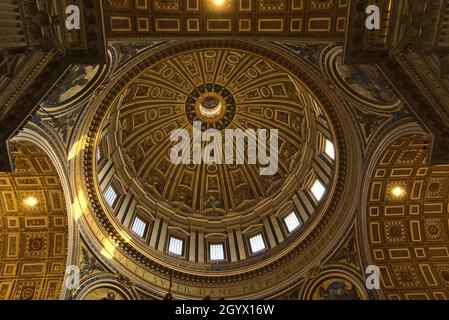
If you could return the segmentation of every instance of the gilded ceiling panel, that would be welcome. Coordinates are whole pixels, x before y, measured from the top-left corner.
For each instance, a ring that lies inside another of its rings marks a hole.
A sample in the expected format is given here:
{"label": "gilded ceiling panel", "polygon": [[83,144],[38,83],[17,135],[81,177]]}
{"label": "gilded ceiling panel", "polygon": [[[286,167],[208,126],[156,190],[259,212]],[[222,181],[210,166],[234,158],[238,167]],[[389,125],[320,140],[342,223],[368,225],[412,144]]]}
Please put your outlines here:
{"label": "gilded ceiling panel", "polygon": [[1,299],[23,300],[36,299],[59,299],[62,288],[66,265],[68,236],[67,232],[67,213],[62,189],[58,175],[50,160],[43,151],[30,143],[14,142],[11,146],[16,168],[15,172],[11,174],[0,173],[0,298]]}

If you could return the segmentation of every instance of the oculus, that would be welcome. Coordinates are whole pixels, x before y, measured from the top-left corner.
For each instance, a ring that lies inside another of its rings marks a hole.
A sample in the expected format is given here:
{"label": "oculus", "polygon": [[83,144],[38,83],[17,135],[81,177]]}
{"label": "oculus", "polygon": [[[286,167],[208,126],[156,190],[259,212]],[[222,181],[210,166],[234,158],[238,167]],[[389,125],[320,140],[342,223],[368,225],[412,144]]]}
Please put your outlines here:
{"label": "oculus", "polygon": [[236,104],[233,96],[229,90],[218,84],[212,83],[208,83],[199,86],[189,95],[186,104],[186,115],[192,125],[196,121],[201,121],[202,123],[201,130],[213,129],[222,130],[229,126],[235,117],[236,109]]}

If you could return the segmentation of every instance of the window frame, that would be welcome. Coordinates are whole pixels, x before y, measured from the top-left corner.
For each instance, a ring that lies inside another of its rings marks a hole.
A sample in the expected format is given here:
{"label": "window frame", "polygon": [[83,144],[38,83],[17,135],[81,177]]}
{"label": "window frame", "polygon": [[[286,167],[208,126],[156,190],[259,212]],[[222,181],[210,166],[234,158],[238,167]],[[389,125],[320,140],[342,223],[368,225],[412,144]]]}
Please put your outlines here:
{"label": "window frame", "polygon": [[[323,152],[326,157],[331,161],[334,162],[336,159],[336,152],[335,143],[329,139],[325,137],[324,140],[324,145]],[[332,147],[332,155],[329,155],[328,150],[328,145],[329,143]]]}
{"label": "window frame", "polygon": [[[185,258],[186,252],[186,238],[178,236],[179,235],[169,234],[168,237],[167,245],[166,246],[166,253],[174,257],[181,258]],[[171,240],[174,239],[180,241],[182,245],[181,250],[181,254],[173,253],[175,252],[170,251],[171,245]]]}
{"label": "window frame", "polygon": [[[140,216],[138,215],[137,214],[134,218],[130,228],[133,233],[138,236],[142,239],[145,240],[147,236],[150,224],[150,223]],[[137,233],[134,229],[134,225],[135,225],[137,219],[141,221],[144,225],[143,234],[141,235]]]}
{"label": "window frame", "polygon": [[[208,253],[208,261],[214,263],[226,262],[227,260],[227,253],[226,246],[224,242],[212,241],[207,243]],[[213,259],[212,256],[212,252],[211,247],[213,246],[221,246],[223,255],[223,259]]]}
{"label": "window frame", "polygon": [[[317,177],[316,177],[314,181],[310,187],[309,190],[312,195],[314,200],[318,203],[320,203],[323,199],[325,195],[328,191],[324,183]],[[317,186],[320,188],[322,188],[322,193],[320,189],[319,199],[318,197],[314,190],[315,186]]]}
{"label": "window frame", "polygon": [[[302,224],[301,220],[295,210],[292,210],[292,211],[284,216],[283,217],[282,219],[286,230],[287,231],[287,235],[293,233],[301,228]],[[290,230],[288,226],[288,224],[286,220],[292,215],[295,217],[298,223],[298,225],[292,229]]]}
{"label": "window frame", "polygon": [[[119,193],[118,193],[116,188],[113,183],[110,183],[106,188],[104,192],[103,191],[103,196],[107,204],[111,210],[115,210],[116,207],[119,201]],[[114,195],[114,198],[111,204],[109,200],[108,199],[108,191],[111,189]]]}
{"label": "window frame", "polygon": [[[258,255],[268,250],[267,243],[264,236],[263,232],[258,232],[248,236],[247,239],[248,243],[248,247],[250,255],[255,256],[253,255]],[[254,252],[251,240],[252,239],[257,237],[260,236],[264,247],[259,250],[255,251]]]}

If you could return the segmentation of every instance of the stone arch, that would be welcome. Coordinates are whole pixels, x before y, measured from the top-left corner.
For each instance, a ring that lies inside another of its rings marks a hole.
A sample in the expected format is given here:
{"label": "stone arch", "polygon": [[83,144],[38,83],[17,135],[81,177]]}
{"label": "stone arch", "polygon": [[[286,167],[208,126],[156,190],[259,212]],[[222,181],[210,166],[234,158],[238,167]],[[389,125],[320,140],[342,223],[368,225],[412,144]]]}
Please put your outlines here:
{"label": "stone arch", "polygon": [[[78,265],[78,260],[79,252],[78,248],[80,239],[77,221],[77,210],[75,210],[76,196],[70,186],[70,178],[68,174],[63,160],[65,156],[64,150],[60,150],[59,145],[54,144],[52,140],[44,130],[32,124],[28,124],[12,141],[32,144],[40,148],[43,152],[50,160],[60,181],[65,201],[65,206],[67,218],[68,236],[68,241],[66,266]],[[59,298],[64,299],[70,295],[70,290],[65,289],[61,291]]]}

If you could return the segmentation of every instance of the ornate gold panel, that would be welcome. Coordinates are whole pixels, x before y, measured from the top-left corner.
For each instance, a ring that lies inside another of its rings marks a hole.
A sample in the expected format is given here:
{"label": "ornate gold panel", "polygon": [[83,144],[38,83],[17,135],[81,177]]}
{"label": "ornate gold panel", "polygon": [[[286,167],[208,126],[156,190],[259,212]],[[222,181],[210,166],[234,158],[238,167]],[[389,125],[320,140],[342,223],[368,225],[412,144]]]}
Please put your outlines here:
{"label": "ornate gold panel", "polygon": [[346,27],[347,2],[343,0],[314,0],[309,3],[302,0],[226,0],[218,6],[214,0],[190,0],[186,1],[170,0],[144,1],[140,0],[130,1],[104,1],[105,19],[109,38],[147,38],[168,36],[172,37],[201,36],[219,35],[224,36],[252,36],[277,38],[282,37],[299,39],[339,39],[343,40]]}
{"label": "ornate gold panel", "polygon": [[[371,179],[367,212],[367,227],[369,243],[374,263],[380,267],[383,293],[387,299],[449,299],[449,292],[447,284],[449,263],[448,240],[448,231],[449,171],[449,166],[427,166],[427,159],[429,151],[428,137],[418,134],[403,136],[390,145],[382,154]],[[402,192],[394,191],[401,187]]]}
{"label": "ornate gold panel", "polygon": [[[29,143],[20,142],[11,144],[12,154],[15,160],[16,170],[13,174],[0,173],[0,233],[2,237],[0,244],[0,299],[58,299],[63,283],[67,253],[67,215],[63,193],[57,173],[50,161],[43,151]],[[33,207],[26,206],[23,201],[31,195],[38,200],[38,204]]]}

